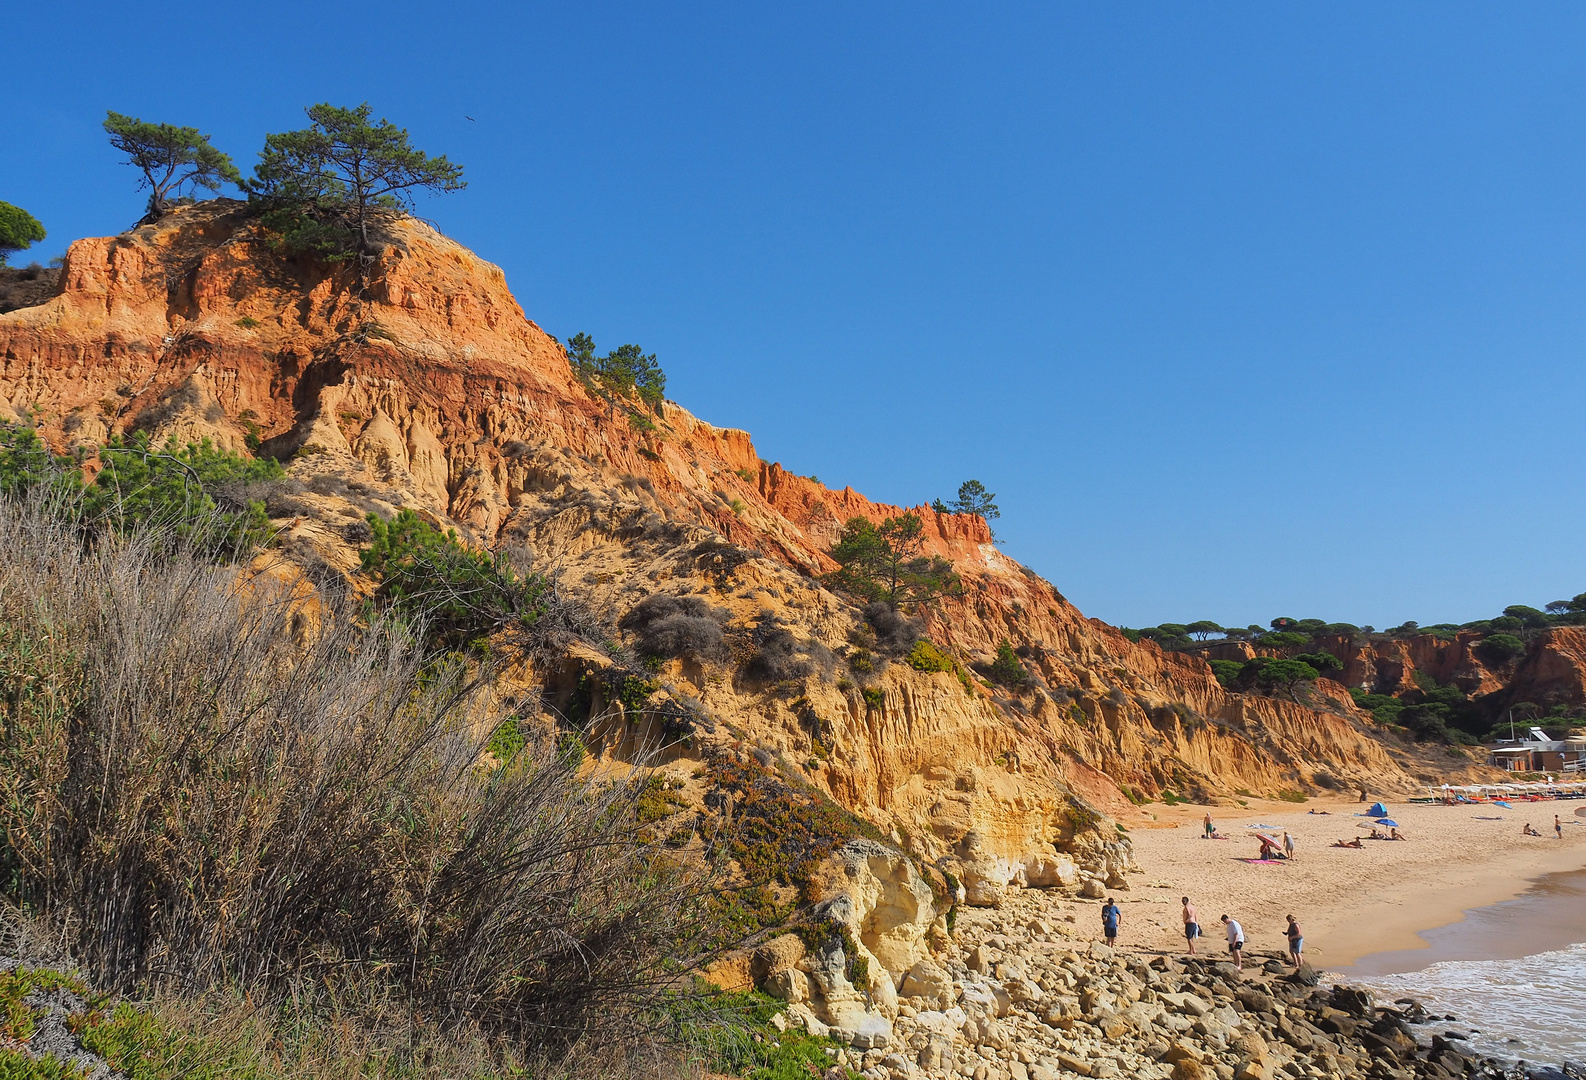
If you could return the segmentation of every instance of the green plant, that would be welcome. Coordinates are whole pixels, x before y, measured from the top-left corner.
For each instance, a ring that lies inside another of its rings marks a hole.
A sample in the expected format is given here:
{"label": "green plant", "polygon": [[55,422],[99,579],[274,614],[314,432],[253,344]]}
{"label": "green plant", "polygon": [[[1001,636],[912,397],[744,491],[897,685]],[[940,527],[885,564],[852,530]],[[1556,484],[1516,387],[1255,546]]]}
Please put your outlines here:
{"label": "green plant", "polygon": [[158,449],[141,433],[128,444],[118,440],[98,449],[101,467],[90,485],[83,485],[81,460],[53,454],[29,427],[0,424],[0,496],[40,495],[57,504],[69,503],[81,526],[94,532],[144,532],[201,549],[212,556],[233,557],[244,554],[270,537],[263,501],[251,497],[255,489],[285,476],[278,462],[245,458],[216,448],[207,441],[183,446],[171,440]]}
{"label": "green plant", "polygon": [[312,126],[298,131],[267,135],[249,190],[275,213],[272,224],[283,234],[289,246],[310,248],[333,258],[370,249],[369,224],[380,212],[407,208],[414,188],[442,194],[465,188],[461,167],[411,147],[408,133],[384,119],[371,123],[372,109],[367,102],[351,110],[322,103],[305,109]]}
{"label": "green plant", "polygon": [[924,672],[947,672],[957,670],[957,665],[953,660],[927,639],[921,638],[915,644],[906,659],[908,664],[915,669]]}
{"label": "green plant", "polygon": [[1207,661],[1219,684],[1226,688],[1235,687],[1244,665],[1236,661],[1214,659]]}
{"label": "green plant", "polygon": [[402,509],[390,522],[372,513],[367,518],[373,535],[369,546],[360,553],[361,570],[375,582],[377,603],[420,626],[438,648],[455,648],[476,644],[502,629],[532,627],[545,611],[549,584],[540,576],[520,577],[503,557],[466,548],[451,529],[443,533],[409,509]]}
{"label": "green plant", "polygon": [[669,817],[687,807],[685,803],[675,795],[661,774],[652,774],[645,783],[634,806],[635,819],[644,824],[650,824]]}
{"label": "green plant", "polygon": [[591,388],[599,387],[606,392],[613,416],[618,399],[631,395],[635,396],[653,411],[659,414],[664,398],[666,377],[654,354],[644,354],[640,346],[626,343],[604,356],[597,356],[593,339],[581,332],[569,339],[566,347],[569,361],[577,375]]}
{"label": "green plant", "polygon": [[880,688],[864,688],[862,691],[862,696],[868,708],[875,709],[879,709],[883,707],[885,700],[885,691]]}
{"label": "green plant", "polygon": [[234,325],[244,329],[253,329],[260,325],[260,321],[250,316],[244,316],[234,320]]}
{"label": "green plant", "polygon": [[1280,800],[1293,803],[1302,803],[1306,802],[1308,797],[1304,793],[1297,790],[1281,790],[1277,792],[1277,798]]}
{"label": "green plant", "polygon": [[40,222],[26,211],[10,203],[0,201],[0,266],[5,266],[10,255],[23,250],[46,237],[46,233]]}
{"label": "green plant", "polygon": [[960,485],[956,499],[951,503],[944,503],[939,498],[933,502],[932,509],[939,513],[949,513],[977,515],[989,522],[1001,516],[995,501],[996,496],[988,491],[979,480],[971,479]]}
{"label": "green plant", "polygon": [[744,930],[781,922],[793,912],[793,903],[777,901],[770,893],[761,891],[772,885],[793,886],[805,895],[813,884],[815,870],[828,855],[850,839],[862,836],[885,843],[885,838],[872,824],[841,808],[793,771],[771,771],[750,755],[739,756],[726,751],[713,753],[706,761],[711,790],[726,796],[732,807],[730,819],[715,819],[707,828],[707,840],[739,866],[745,886],[725,891],[720,904],[735,904],[745,914]]}
{"label": "green plant", "polygon": [[213,146],[196,128],[151,123],[109,110],[103,125],[113,147],[127,156],[127,163],[143,174],[138,187],[150,190],[146,221],[156,220],[169,205],[169,196],[188,186],[218,192],[223,184],[241,185],[242,177],[228,156]]}
{"label": "green plant", "polygon": [[884,520],[878,525],[858,516],[848,520],[839,539],[830,554],[840,567],[826,577],[827,584],[869,601],[883,601],[893,607],[928,604],[942,597],[962,594],[962,580],[945,558],[925,554],[924,526],[918,515],[909,513]]}
{"label": "green plant", "polygon": [[81,1068],[63,1061],[52,1053],[36,1057],[26,1053],[6,1048],[0,1048],[0,1080],[86,1080],[87,1075]]}
{"label": "green plant", "polygon": [[986,671],[988,678],[997,683],[1010,687],[1021,687],[1030,681],[1029,673],[1020,661],[1011,644],[1005,640],[999,643],[994,661]]}
{"label": "green plant", "polygon": [[1508,633],[1491,634],[1483,639],[1479,647],[1483,657],[1500,665],[1526,653],[1526,645],[1520,638]]}
{"label": "green plant", "polygon": [[735,515],[741,516],[749,508],[742,500],[734,498],[728,504]]}
{"label": "green plant", "polygon": [[326,596],[305,629],[296,593],[268,575],[215,565],[174,543],[111,534],[84,546],[71,515],[0,500],[0,708],[0,890],[62,937],[97,985],[122,992],[165,986],[246,996],[256,1009],[346,1010],[350,1026],[377,1025],[386,1011],[404,1018],[458,1016],[515,1045],[555,1044],[579,1029],[600,1040],[621,1033],[675,983],[678,966],[710,953],[704,918],[705,875],[643,840],[637,808],[647,789],[639,774],[582,775],[571,755],[545,738],[527,739],[507,768],[479,769],[484,731],[511,733],[497,698],[472,684],[469,665],[437,661],[386,618],[363,619]]}
{"label": "green plant", "polygon": [[526,738],[517,716],[506,716],[492,733],[485,747],[501,764],[506,764],[516,757],[526,744]]}
{"label": "green plant", "polygon": [[746,468],[740,468],[733,471],[741,480],[747,484],[755,484],[758,479],[758,474],[753,470]]}
{"label": "green plant", "polygon": [[113,1070],[132,1080],[229,1080],[252,1077],[256,1071],[253,1065],[242,1058],[236,1046],[227,1046],[221,1039],[196,1037],[162,1023],[157,1018],[122,1002],[105,1018],[88,1026],[79,1036],[84,1048],[103,1057]]}
{"label": "green plant", "polygon": [[[832,1056],[842,1045],[828,1037],[812,1037],[797,1029],[779,1033],[769,1020],[787,1006],[760,992],[724,992],[713,989],[678,995],[667,1007],[668,1023],[666,1031],[676,1043],[699,1048],[710,1073],[723,1073],[751,1080],[803,1080],[826,1075],[832,1070]],[[842,1080],[856,1080],[857,1074],[843,1068]]]}

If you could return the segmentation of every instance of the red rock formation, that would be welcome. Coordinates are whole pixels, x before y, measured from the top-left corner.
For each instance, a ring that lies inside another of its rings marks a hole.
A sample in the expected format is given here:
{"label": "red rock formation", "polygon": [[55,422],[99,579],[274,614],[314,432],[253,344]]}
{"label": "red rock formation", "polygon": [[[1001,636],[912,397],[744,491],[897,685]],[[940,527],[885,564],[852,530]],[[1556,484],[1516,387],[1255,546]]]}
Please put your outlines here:
{"label": "red rock formation", "polygon": [[[705,424],[670,402],[651,425],[635,422],[584,388],[557,343],[522,314],[500,271],[416,220],[402,220],[372,268],[366,301],[351,297],[349,271],[281,258],[242,204],[221,201],[176,209],[159,222],[119,237],[78,241],[69,249],[59,296],[0,318],[0,396],[59,444],[92,443],[137,429],[242,446],[255,436],[308,485],[316,512],[292,534],[336,561],[334,515],[408,504],[456,524],[479,543],[520,546],[539,564],[560,566],[613,621],[645,591],[677,587],[711,591],[745,621],[764,608],[838,651],[855,622],[852,609],[813,580],[833,565],[826,553],[848,516],[879,520],[904,510],[833,489],[760,460],[747,433]],[[1041,686],[1021,697],[892,664],[879,706],[830,681],[812,680],[805,697],[828,721],[840,752],[811,779],[848,806],[954,845],[972,825],[1006,830],[1008,851],[1059,831],[1064,792],[1082,790],[1121,812],[1128,806],[1102,775],[1151,797],[1167,790],[1219,794],[1307,787],[1328,776],[1381,788],[1409,785],[1338,686],[1322,682],[1305,701],[1227,694],[1200,659],[1131,643],[1113,628],[1084,617],[1050,585],[999,551],[983,519],[919,508],[929,549],[952,560],[969,589],[930,615],[930,636],[968,661],[988,659],[1003,639],[1020,648]],[[809,756],[812,738],[784,700],[675,662],[669,672],[751,736],[790,754]],[[687,547],[712,534],[764,556],[722,571],[724,555]],[[1398,660],[1352,656],[1350,672]],[[1459,658],[1449,671],[1476,670]]]}

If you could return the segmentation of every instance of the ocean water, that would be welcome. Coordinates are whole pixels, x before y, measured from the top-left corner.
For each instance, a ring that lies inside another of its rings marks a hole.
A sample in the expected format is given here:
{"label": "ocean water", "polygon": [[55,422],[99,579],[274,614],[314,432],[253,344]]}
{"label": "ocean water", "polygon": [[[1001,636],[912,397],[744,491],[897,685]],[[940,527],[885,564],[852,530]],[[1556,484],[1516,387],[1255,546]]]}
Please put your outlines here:
{"label": "ocean water", "polygon": [[1586,1063],[1586,870],[1544,876],[1515,899],[1468,911],[1455,923],[1420,933],[1426,947],[1364,956],[1351,968],[1338,972],[1341,979],[1373,988],[1385,1002],[1406,996],[1420,999],[1430,1012],[1454,1015],[1458,1020],[1431,1026],[1430,1031],[1479,1029],[1470,1042],[1482,1054],[1543,1064]]}
{"label": "ocean water", "polygon": [[1459,1021],[1432,1025],[1429,1032],[1478,1030],[1471,1038],[1472,1046],[1485,1055],[1551,1065],[1586,1062],[1586,942],[1519,958],[1439,961],[1421,970],[1362,978],[1357,981],[1372,988],[1383,1002],[1409,996],[1421,1000],[1430,1012],[1455,1015]]}

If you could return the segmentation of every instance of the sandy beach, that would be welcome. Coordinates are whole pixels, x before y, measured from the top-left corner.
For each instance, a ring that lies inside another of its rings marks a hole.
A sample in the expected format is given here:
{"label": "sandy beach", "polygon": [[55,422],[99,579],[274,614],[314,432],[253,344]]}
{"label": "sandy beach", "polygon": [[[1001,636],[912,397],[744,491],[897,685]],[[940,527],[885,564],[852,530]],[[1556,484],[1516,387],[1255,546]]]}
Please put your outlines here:
{"label": "sandy beach", "polygon": [[[1130,875],[1131,891],[1117,895],[1125,910],[1122,943],[1139,948],[1183,951],[1179,897],[1189,895],[1199,908],[1205,937],[1197,946],[1204,951],[1224,948],[1219,916],[1226,912],[1241,921],[1252,949],[1282,951],[1285,915],[1295,913],[1305,933],[1307,959],[1322,968],[1341,969],[1366,954],[1426,947],[1416,933],[1458,921],[1463,911],[1517,897],[1540,875],[1586,868],[1586,818],[1575,814],[1583,800],[1516,804],[1514,808],[1386,803],[1407,841],[1366,841],[1363,850],[1330,847],[1334,840],[1368,832],[1356,826],[1367,803],[1313,800],[1302,805],[1251,800],[1248,808],[1150,805],[1154,827],[1136,827],[1131,833],[1142,874]],[[1270,825],[1275,835],[1287,829],[1297,846],[1293,861],[1268,864],[1249,862],[1259,851],[1252,824]],[[1208,811],[1224,840],[1201,839],[1201,820]],[[1565,821],[1562,841],[1551,829],[1555,812]],[[1527,821],[1544,834],[1540,838],[1521,835]]]}

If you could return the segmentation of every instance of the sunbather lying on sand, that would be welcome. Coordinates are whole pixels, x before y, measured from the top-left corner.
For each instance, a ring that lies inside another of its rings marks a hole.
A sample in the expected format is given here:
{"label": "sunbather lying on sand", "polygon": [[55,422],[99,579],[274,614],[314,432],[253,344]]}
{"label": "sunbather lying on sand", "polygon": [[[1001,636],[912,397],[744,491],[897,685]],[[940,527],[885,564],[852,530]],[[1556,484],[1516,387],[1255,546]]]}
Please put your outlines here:
{"label": "sunbather lying on sand", "polygon": [[1355,837],[1354,839],[1347,841],[1340,839],[1336,841],[1330,846],[1346,848],[1355,848],[1359,849],[1364,847],[1363,843],[1360,837]]}

